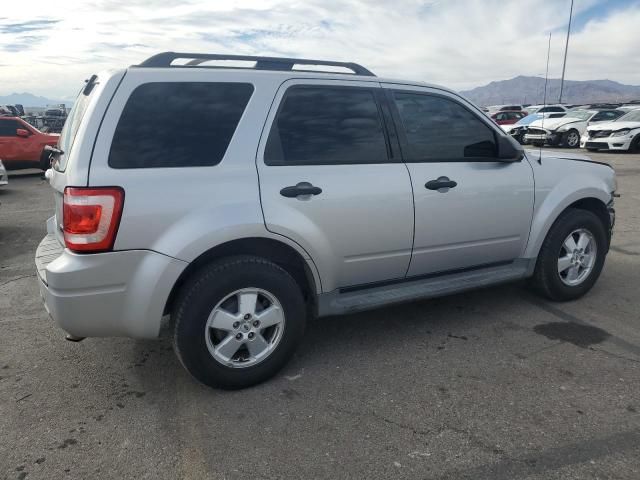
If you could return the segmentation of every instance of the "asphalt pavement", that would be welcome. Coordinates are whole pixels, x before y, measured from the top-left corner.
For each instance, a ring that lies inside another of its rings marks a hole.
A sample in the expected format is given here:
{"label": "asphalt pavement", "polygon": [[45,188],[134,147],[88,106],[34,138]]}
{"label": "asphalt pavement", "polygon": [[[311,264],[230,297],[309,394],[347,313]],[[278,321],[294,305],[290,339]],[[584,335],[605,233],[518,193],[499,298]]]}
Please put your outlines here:
{"label": "asphalt pavement", "polygon": [[254,388],[232,392],[212,390],[195,382],[179,364],[167,339],[153,341],[107,338],[70,343],[46,314],[39,296],[33,256],[53,209],[51,190],[39,174],[12,174],[8,187],[0,187],[0,479],[177,479],[281,479],[351,478],[384,479],[640,479],[640,158],[640,154],[598,154],[589,155],[612,164],[617,172],[621,197],[617,202],[618,222],[603,274],[591,292],[579,302],[551,303],[530,292],[524,284],[514,284],[359,314],[311,321],[298,354],[276,378]]}

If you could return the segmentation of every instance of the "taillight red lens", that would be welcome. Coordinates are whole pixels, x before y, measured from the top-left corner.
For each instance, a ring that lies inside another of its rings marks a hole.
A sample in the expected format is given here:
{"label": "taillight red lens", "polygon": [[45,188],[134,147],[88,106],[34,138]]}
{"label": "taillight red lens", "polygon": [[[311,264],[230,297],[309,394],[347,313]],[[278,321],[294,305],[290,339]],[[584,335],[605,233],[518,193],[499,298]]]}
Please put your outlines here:
{"label": "taillight red lens", "polygon": [[65,244],[70,250],[81,252],[96,252],[112,250],[114,244],[122,212],[124,201],[124,191],[118,187],[96,187],[92,188],[68,187],[64,189],[63,212],[63,229]]}

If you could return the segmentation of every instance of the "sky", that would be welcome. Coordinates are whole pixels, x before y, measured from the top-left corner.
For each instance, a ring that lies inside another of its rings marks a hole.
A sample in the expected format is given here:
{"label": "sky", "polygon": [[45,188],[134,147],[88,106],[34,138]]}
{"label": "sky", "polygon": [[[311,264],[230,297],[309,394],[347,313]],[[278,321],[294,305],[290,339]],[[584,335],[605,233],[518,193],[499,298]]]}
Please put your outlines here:
{"label": "sky", "polygon": [[[27,92],[59,99],[72,99],[85,78],[103,69],[127,67],[161,51],[173,51],[286,56],[358,62],[380,76],[424,81],[462,90],[519,75],[545,75],[548,34],[552,33],[549,77],[560,78],[570,0],[397,0],[391,1],[331,0],[30,0],[26,2],[4,2],[0,14],[0,95]],[[640,0],[575,0],[574,17],[565,78],[573,80],[607,79],[640,86]]]}

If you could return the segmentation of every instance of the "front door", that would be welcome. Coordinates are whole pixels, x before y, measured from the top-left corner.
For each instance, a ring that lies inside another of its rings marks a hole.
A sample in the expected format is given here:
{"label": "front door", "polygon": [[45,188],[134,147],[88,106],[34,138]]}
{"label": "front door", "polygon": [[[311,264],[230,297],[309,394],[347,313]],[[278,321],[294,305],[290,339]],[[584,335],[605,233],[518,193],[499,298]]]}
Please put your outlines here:
{"label": "front door", "polygon": [[388,85],[388,97],[400,132],[403,154],[411,175],[415,201],[415,238],[409,276],[428,274],[483,266],[512,261],[522,255],[526,246],[533,213],[534,199],[533,172],[526,159],[515,162],[503,162],[498,159],[496,135],[502,135],[482,113],[456,95],[439,90],[424,88],[420,89]]}
{"label": "front door", "polygon": [[365,284],[404,277],[410,261],[413,236],[413,201],[408,171],[399,158],[398,149],[392,150],[388,139],[380,98],[381,90],[377,82],[368,82],[295,80],[287,82],[280,88],[267,121],[257,159],[261,198],[266,226],[269,230],[294,240],[306,250],[319,270],[323,292],[341,287]]}

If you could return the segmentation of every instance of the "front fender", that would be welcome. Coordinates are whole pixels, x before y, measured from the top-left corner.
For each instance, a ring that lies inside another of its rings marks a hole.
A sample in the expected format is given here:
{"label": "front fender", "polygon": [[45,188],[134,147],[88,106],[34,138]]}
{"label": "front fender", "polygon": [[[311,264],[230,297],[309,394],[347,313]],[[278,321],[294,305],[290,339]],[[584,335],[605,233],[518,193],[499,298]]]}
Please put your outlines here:
{"label": "front fender", "polygon": [[536,197],[534,215],[529,240],[524,254],[525,258],[536,258],[543,242],[553,224],[562,212],[574,203],[582,199],[593,198],[600,200],[605,205],[611,200],[610,190],[605,179],[586,173],[578,173],[569,175],[549,189],[536,190]]}

